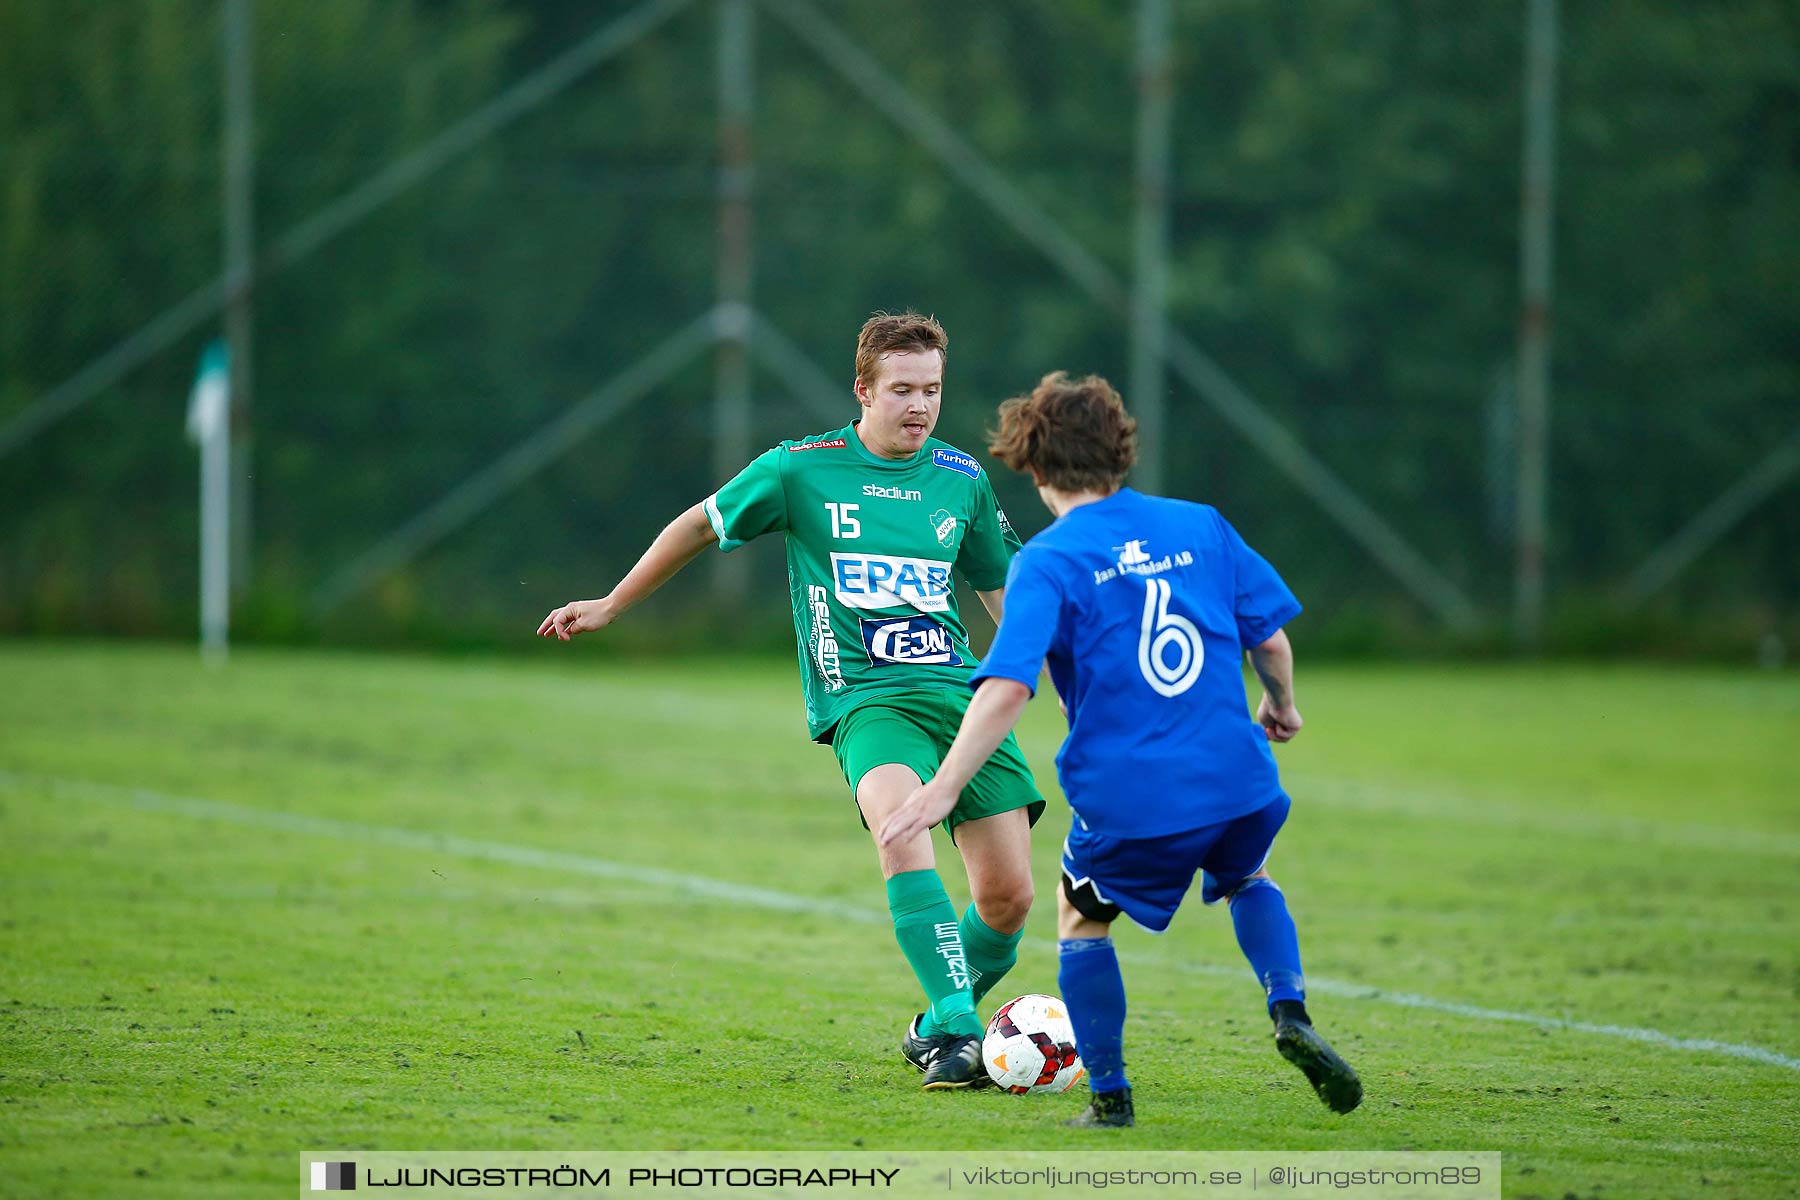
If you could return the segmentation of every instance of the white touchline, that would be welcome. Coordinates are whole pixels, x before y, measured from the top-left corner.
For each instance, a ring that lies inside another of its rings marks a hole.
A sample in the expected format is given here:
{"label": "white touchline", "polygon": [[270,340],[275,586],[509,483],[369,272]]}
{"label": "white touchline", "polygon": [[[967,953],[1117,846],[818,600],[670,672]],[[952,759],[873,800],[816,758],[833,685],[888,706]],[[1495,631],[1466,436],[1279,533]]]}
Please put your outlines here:
{"label": "white touchline", "polygon": [[[475,859],[562,870],[586,876],[660,886],[774,911],[822,914],[868,924],[889,924],[889,914],[838,902],[683,873],[610,861],[584,855],[289,813],[84,780],[26,774],[0,769],[0,785],[22,790],[33,788],[125,806],[147,812],[171,814],[270,830],[367,843],[372,842]],[[1707,1039],[1682,1038],[1653,1029],[1576,1021],[1516,1011],[1492,1009],[1307,975],[1306,986],[1311,992],[1488,1020],[1626,1039],[1669,1049],[1727,1055],[1800,1072],[1800,1059],[1758,1046]],[[1125,955],[1133,964],[1222,977],[1247,978],[1247,968]],[[1057,944],[1045,941],[1037,948],[1054,952]]]}
{"label": "white touchline", "polygon": [[[1547,1030],[1565,1030],[1621,1038],[1678,1050],[1718,1053],[1800,1071],[1800,1060],[1765,1048],[1710,1039],[1683,1038],[1652,1029],[1577,1021],[1509,1010],[1492,1009],[1408,993],[1387,991],[1368,985],[1321,978],[1305,975],[1306,991],[1353,999],[1372,1001],[1493,1021],[1523,1024]],[[1249,970],[1213,964],[1162,962],[1163,966],[1190,973],[1248,978]]]}
{"label": "white touchline", "polygon": [[787,893],[655,868],[618,863],[587,856],[425,832],[281,812],[141,789],[58,777],[31,776],[0,769],[0,784],[16,787],[38,786],[66,794],[126,805],[144,811],[181,815],[257,828],[366,843],[376,843],[467,858],[562,870],[583,875],[677,889],[766,909],[791,912],[827,912],[834,916],[887,924],[888,915],[841,909],[828,902]]}

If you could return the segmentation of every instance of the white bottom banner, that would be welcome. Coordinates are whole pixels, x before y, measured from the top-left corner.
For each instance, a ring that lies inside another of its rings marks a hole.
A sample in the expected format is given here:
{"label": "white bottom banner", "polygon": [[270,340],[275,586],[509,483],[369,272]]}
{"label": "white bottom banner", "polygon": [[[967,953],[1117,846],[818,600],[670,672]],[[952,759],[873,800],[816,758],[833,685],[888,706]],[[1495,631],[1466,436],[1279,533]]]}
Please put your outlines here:
{"label": "white bottom banner", "polygon": [[929,1196],[968,1200],[1097,1194],[1137,1197],[1295,1198],[1346,1197],[1358,1200],[1500,1200],[1502,1155],[1496,1151],[1372,1152],[1280,1152],[1071,1150],[1061,1151],[933,1152],[874,1151],[568,1152],[311,1151],[300,1155],[300,1190],[303,1198],[330,1191],[355,1191],[395,1197],[484,1197],[513,1196],[652,1197],[695,1196],[820,1197],[868,1195],[892,1198]]}

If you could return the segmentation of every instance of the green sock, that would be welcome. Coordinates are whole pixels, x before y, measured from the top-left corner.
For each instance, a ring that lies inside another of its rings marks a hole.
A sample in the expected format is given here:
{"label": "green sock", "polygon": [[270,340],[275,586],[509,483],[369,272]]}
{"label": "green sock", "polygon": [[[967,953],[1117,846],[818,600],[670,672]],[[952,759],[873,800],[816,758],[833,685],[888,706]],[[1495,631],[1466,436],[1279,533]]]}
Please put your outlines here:
{"label": "green sock", "polygon": [[934,868],[897,874],[887,881],[887,892],[897,941],[930,1003],[919,1032],[927,1037],[945,1033],[980,1036],[983,1029],[975,1008],[955,910]]}
{"label": "green sock", "polygon": [[972,983],[973,1000],[978,1004],[1017,962],[1017,945],[1023,937],[1023,928],[1011,934],[1001,934],[989,927],[979,916],[975,905],[971,903],[961,918],[960,933]]}

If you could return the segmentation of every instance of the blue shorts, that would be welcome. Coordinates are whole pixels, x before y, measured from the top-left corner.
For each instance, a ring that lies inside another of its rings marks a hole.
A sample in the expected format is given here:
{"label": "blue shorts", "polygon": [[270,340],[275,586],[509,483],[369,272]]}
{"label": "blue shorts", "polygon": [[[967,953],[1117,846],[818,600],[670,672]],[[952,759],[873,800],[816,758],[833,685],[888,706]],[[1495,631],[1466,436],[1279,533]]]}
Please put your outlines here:
{"label": "blue shorts", "polygon": [[1202,899],[1209,906],[1229,896],[1262,867],[1291,806],[1288,796],[1280,794],[1262,809],[1225,822],[1156,838],[1118,839],[1092,832],[1077,818],[1064,844],[1062,888],[1075,908],[1091,920],[1110,922],[1122,912],[1153,933],[1165,932],[1198,871],[1204,872]]}

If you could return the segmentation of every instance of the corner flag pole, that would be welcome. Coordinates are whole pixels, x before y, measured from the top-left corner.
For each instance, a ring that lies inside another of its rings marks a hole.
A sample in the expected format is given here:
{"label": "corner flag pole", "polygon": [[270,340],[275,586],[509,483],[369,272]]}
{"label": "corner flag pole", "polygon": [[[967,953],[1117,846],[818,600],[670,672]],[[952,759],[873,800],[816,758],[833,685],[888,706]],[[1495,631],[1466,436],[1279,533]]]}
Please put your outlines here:
{"label": "corner flag pole", "polygon": [[199,445],[201,453],[200,480],[200,620],[202,653],[208,662],[222,662],[227,654],[230,604],[231,408],[229,351],[223,341],[213,340],[204,350],[190,400],[187,421],[188,436]]}

